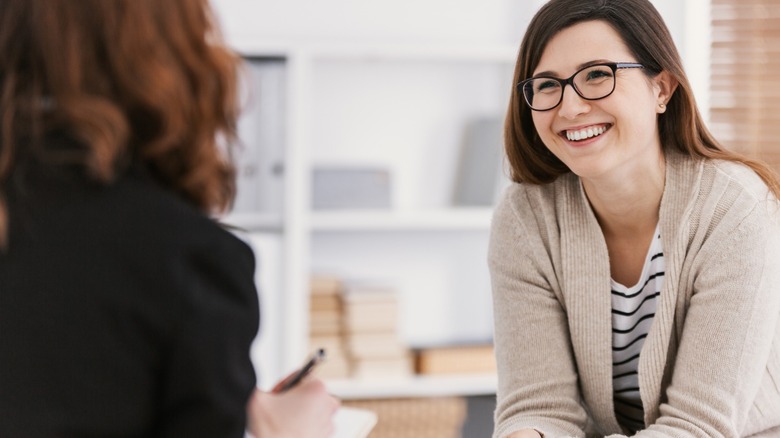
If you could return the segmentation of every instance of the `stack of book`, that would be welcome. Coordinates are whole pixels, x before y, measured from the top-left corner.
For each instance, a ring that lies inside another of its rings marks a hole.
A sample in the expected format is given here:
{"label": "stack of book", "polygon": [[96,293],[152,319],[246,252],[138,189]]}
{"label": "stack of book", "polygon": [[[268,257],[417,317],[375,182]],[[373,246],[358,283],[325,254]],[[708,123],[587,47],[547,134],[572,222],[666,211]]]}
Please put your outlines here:
{"label": "stack of book", "polygon": [[350,374],[350,366],[345,347],[343,333],[343,284],[338,278],[319,276],[311,279],[310,288],[311,292],[310,299],[310,339],[311,349],[322,348],[326,350],[326,359],[318,369],[317,373],[321,378],[332,379],[347,378]]}
{"label": "stack of book", "polygon": [[343,320],[344,338],[352,372],[352,377],[365,379],[395,377],[407,377],[413,375],[413,358],[409,350],[401,341],[398,330],[399,303],[397,293],[391,287],[362,284],[350,284],[345,288]]}

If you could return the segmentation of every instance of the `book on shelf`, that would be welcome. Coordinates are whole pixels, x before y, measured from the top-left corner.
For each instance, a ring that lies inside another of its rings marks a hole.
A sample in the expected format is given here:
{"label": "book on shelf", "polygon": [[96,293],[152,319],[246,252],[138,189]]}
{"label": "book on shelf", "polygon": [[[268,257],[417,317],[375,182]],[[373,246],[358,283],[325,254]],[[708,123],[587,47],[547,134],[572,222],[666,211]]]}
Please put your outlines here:
{"label": "book on shelf", "polygon": [[338,279],[327,277],[312,277],[310,284],[310,315],[309,319],[310,323],[310,334],[312,337],[323,336],[337,336],[342,333],[343,323],[343,304],[342,287],[341,283]]}
{"label": "book on shelf", "polygon": [[310,305],[312,312],[325,312],[340,313],[342,310],[342,299],[340,295],[332,294],[334,295],[318,294],[312,293],[310,301]]}
{"label": "book on shelf", "polygon": [[351,377],[358,379],[371,380],[389,378],[402,378],[411,377],[414,373],[414,364],[412,355],[408,352],[403,353],[405,354],[393,357],[371,358],[352,356],[351,373]]}
{"label": "book on shelf", "polygon": [[343,338],[340,334],[332,335],[311,334],[310,339],[310,345],[311,349],[324,349],[326,352],[325,360],[319,366],[316,371],[317,375],[322,378],[329,379],[340,379],[347,378],[351,372],[351,363],[344,345]]}
{"label": "book on shelf", "polygon": [[310,280],[309,340],[312,349],[321,348],[326,349],[326,358],[316,372],[321,378],[330,379],[339,379],[348,377],[351,371],[350,362],[344,342],[343,329],[343,307],[342,284],[340,279],[328,276],[313,276]]}
{"label": "book on shelf", "polygon": [[398,297],[395,290],[387,286],[358,284],[347,286],[344,297],[344,323],[346,333],[385,332],[397,333],[398,324]]}
{"label": "book on shelf", "polygon": [[342,316],[338,313],[323,311],[311,311],[309,320],[310,330],[310,335],[315,336],[338,335],[342,333]]}
{"label": "book on shelf", "polygon": [[330,378],[351,377],[364,379],[409,376],[413,374],[414,364],[410,351],[400,338],[398,330],[398,294],[392,287],[370,282],[344,281],[335,277],[315,276],[311,278],[310,313],[310,341],[312,348],[326,348],[330,359],[323,363],[321,376]]}
{"label": "book on shelf", "polygon": [[345,287],[344,302],[344,333],[348,354],[352,362],[352,376],[359,379],[371,379],[391,377],[407,377],[413,375],[413,357],[400,338],[398,327],[399,305],[398,293],[393,287],[377,283],[363,283],[351,282]]}
{"label": "book on shelf", "polygon": [[496,373],[496,361],[492,344],[485,344],[445,346],[415,349],[415,369],[418,374],[423,375],[468,374]]}
{"label": "book on shelf", "polygon": [[365,333],[355,332],[345,334],[345,343],[347,348],[353,356],[364,358],[389,358],[402,356],[408,353],[408,349],[401,341],[396,332],[373,332]]}
{"label": "book on shelf", "polygon": [[340,298],[343,292],[343,282],[339,277],[324,275],[313,275],[310,280],[310,291],[312,296],[336,296]]}
{"label": "book on shelf", "polygon": [[323,379],[344,379],[349,377],[352,373],[351,362],[343,350],[335,350],[327,350],[327,357],[317,369],[316,372],[317,376]]}

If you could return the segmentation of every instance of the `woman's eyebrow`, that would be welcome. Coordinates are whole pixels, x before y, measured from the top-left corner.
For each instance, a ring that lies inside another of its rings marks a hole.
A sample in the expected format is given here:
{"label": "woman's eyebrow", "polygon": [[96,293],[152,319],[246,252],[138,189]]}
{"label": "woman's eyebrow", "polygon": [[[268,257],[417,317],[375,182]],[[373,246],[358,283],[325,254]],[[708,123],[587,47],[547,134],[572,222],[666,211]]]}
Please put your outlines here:
{"label": "woman's eyebrow", "polygon": [[[596,59],[579,64],[576,68],[576,72],[583,68],[596,64],[606,63],[613,62],[606,59]],[[554,77],[558,78],[559,77],[556,72],[552,71],[544,71],[535,74],[531,77]]]}

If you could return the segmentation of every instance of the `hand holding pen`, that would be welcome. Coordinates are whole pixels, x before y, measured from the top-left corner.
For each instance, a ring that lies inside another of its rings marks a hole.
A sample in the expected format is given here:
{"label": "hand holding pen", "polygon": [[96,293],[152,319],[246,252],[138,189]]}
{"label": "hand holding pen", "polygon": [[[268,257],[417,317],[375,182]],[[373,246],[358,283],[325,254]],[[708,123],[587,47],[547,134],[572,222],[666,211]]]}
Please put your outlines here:
{"label": "hand holding pen", "polygon": [[323,382],[310,374],[325,357],[325,350],[317,350],[302,367],[277,383],[270,392],[255,391],[248,405],[248,430],[257,437],[276,436],[291,436],[303,438],[329,438],[333,429],[333,416],[341,403],[329,394]]}
{"label": "hand holding pen", "polygon": [[325,359],[325,350],[320,348],[313,354],[301,368],[276,384],[271,391],[273,393],[282,393],[287,391],[297,385],[321,362]]}

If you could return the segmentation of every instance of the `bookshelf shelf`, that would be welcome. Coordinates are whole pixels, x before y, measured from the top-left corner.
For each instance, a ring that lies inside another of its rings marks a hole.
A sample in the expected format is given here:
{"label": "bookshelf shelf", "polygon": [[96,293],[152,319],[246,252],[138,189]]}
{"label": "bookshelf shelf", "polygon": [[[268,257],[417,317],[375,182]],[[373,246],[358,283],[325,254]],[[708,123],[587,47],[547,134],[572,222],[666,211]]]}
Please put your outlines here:
{"label": "bookshelf shelf", "polygon": [[233,213],[220,218],[220,222],[241,229],[251,232],[282,232],[284,227],[284,222],[280,214],[270,213]]}
{"label": "bookshelf shelf", "polygon": [[488,230],[491,222],[492,210],[488,208],[454,208],[437,210],[415,211],[322,211],[312,213],[311,228],[314,232],[384,231],[447,231],[470,230]]}
{"label": "bookshelf shelf", "polygon": [[495,394],[497,386],[497,376],[493,374],[480,374],[478,375],[422,376],[404,378],[373,380],[360,380],[350,379],[326,381],[327,389],[334,395],[342,399],[391,398],[435,397],[440,396],[466,396],[489,395]]}

